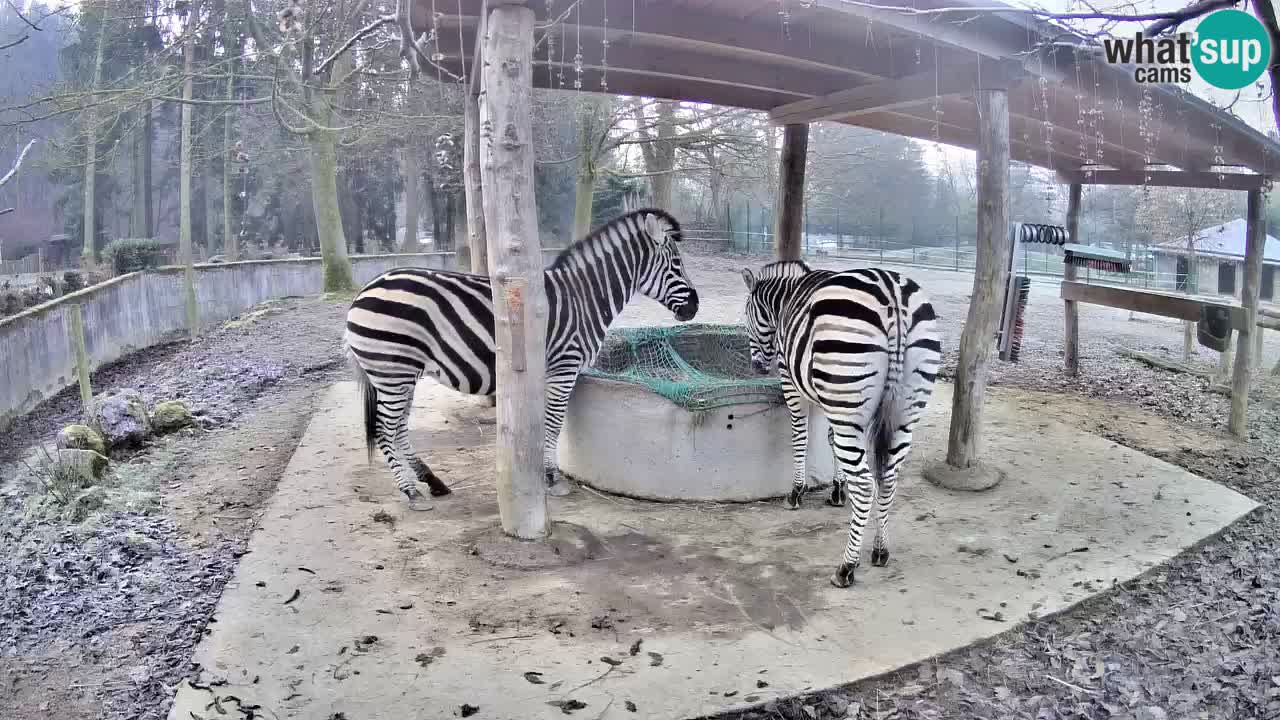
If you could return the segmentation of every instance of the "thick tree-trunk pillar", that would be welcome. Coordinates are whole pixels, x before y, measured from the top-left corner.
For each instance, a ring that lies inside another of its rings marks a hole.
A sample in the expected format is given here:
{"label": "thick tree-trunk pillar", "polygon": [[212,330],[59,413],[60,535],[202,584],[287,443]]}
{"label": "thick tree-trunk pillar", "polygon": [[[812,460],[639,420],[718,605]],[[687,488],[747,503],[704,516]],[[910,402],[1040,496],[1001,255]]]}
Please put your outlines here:
{"label": "thick tree-trunk pillar", "polygon": [[977,238],[975,275],[967,318],[961,338],[953,394],[948,450],[945,461],[926,468],[925,475],[933,482],[948,487],[975,490],[987,489],[999,481],[1001,472],[979,463],[982,415],[990,356],[1001,311],[1003,279],[1012,249],[1008,234],[1009,170],[1010,156],[1008,90],[1001,88],[983,88],[977,92],[978,131],[977,166]]}
{"label": "thick tree-trunk pillar", "polygon": [[489,256],[486,238],[485,215],[482,193],[480,146],[479,137],[479,103],[477,94],[469,92],[465,96],[464,121],[464,149],[463,168],[469,254],[471,272],[490,276]]}
{"label": "thick tree-trunk pillar", "polygon": [[532,143],[532,56],[534,13],[529,7],[499,4],[490,13],[483,42],[482,85],[479,113],[481,132],[483,203],[492,269],[496,345],[498,499],[503,531],[519,539],[541,539],[549,530],[544,469],[545,336],[548,313],[534,193],[534,161]]}
{"label": "thick tree-trunk pillar", "polygon": [[[1064,344],[1064,370],[1070,376],[1077,376],[1079,371],[1079,309],[1076,301],[1066,300],[1064,304],[1065,327]],[[1082,195],[1082,185],[1073,183],[1069,188],[1069,194],[1066,221],[1066,228],[1070,243],[1080,243],[1078,232]],[[1074,282],[1077,278],[1077,267],[1064,262],[1064,280]]]}
{"label": "thick tree-trunk pillar", "polygon": [[777,256],[779,260],[799,260],[801,256],[802,225],[804,205],[804,192],[809,128],[808,124],[789,124],[785,126],[779,168],[779,179],[775,212],[775,232]]}
{"label": "thick tree-trunk pillar", "polygon": [[1263,254],[1266,236],[1262,193],[1258,189],[1248,192],[1247,223],[1247,240],[1241,298],[1245,316],[1245,322],[1242,328],[1237,329],[1238,343],[1232,380],[1231,410],[1229,421],[1229,431],[1238,438],[1248,439],[1248,396],[1254,361],[1252,349],[1253,335],[1261,330],[1257,326],[1258,308]]}

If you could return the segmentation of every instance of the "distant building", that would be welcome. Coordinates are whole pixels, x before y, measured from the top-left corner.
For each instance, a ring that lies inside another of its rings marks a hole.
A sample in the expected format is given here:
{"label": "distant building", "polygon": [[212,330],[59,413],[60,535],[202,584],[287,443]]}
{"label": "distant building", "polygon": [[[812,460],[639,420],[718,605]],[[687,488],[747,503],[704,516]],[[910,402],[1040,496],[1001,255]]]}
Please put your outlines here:
{"label": "distant building", "polygon": [[[1155,258],[1156,275],[1162,285],[1181,291],[1185,291],[1190,283],[1192,293],[1228,295],[1240,300],[1242,286],[1247,222],[1243,217],[1226,223],[1214,225],[1198,232],[1194,243],[1195,262],[1193,267],[1185,238],[1162,241],[1150,247]],[[1268,234],[1266,238],[1259,298],[1265,301],[1274,301],[1276,269],[1280,266],[1280,241]]]}

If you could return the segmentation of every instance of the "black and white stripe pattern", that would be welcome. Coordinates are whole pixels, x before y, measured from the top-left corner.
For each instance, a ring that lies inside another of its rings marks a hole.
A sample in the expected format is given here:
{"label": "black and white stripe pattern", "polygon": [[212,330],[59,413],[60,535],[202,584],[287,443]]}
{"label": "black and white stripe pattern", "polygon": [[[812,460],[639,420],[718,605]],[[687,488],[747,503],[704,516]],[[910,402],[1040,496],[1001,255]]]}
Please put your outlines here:
{"label": "black and white stripe pattern", "polygon": [[[424,374],[461,393],[491,396],[495,391],[495,328],[490,279],[485,276],[435,270],[406,268],[388,271],[362,288],[348,311],[345,341],[363,387],[366,440],[371,454],[375,445],[382,451],[397,479],[397,486],[416,508],[421,496],[413,481],[426,482],[433,496],[449,494],[450,490],[415,453],[408,440],[407,427],[416,382]],[[698,311],[698,295],[686,275],[678,248],[681,232],[678,222],[664,210],[640,209],[617,218],[563,251],[544,274],[548,301],[545,464],[552,494],[563,494],[568,489],[556,472],[555,450],[569,395],[581,369],[593,363],[609,326],[634,294],[641,293],[667,306],[681,322],[692,319]]]}
{"label": "black and white stripe pattern", "polygon": [[895,498],[898,470],[910,452],[913,428],[923,417],[942,358],[934,309],[918,284],[898,273],[881,269],[861,269],[840,272],[813,270],[800,261],[768,264],[757,277],[749,270],[742,271],[749,291],[747,321],[752,363],[758,372],[767,372],[778,361],[783,394],[791,415],[795,475],[787,506],[796,509],[806,488],[805,459],[808,437],[808,402],[822,409],[831,425],[829,439],[837,465],[830,504],[843,506],[846,494],[852,511],[849,536],[842,562],[831,581],[838,587],[848,587],[860,560],[862,536],[875,497],[879,525],[872,552],[872,565],[888,564],[887,522]]}

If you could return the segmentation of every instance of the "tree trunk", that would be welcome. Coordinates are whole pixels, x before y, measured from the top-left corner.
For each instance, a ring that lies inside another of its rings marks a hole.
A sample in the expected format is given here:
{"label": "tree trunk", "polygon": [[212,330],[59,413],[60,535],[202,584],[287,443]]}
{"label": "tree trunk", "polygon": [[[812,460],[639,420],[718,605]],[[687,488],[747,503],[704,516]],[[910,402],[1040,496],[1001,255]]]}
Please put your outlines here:
{"label": "tree trunk", "polygon": [[[184,101],[181,108],[179,214],[179,248],[184,271],[184,292],[187,327],[189,333],[193,338],[198,332],[198,317],[194,281],[192,235],[192,114],[195,106]],[[184,32],[184,79],[182,96],[185,101],[191,100],[193,96],[193,63],[195,51],[195,28],[200,15],[200,1],[196,0],[191,4]]]}
{"label": "tree trunk", "polygon": [[[223,215],[222,219],[223,231],[223,250],[227,262],[233,262],[239,259],[239,235],[233,227],[233,210],[237,204],[234,183],[237,174],[235,156],[233,110],[228,108],[224,116],[223,177]],[[226,97],[228,101],[234,101],[234,64],[228,66]]]}
{"label": "tree trunk", "polygon": [[593,196],[596,177],[593,162],[585,151],[581,158],[575,186],[575,204],[573,230],[570,242],[575,242],[585,237],[592,230],[593,212]]}
{"label": "tree trunk", "polygon": [[479,117],[478,96],[468,92],[464,100],[464,188],[466,205],[470,267],[471,272],[490,276],[484,209],[483,205],[479,135]]}
{"label": "tree trunk", "polygon": [[961,339],[955,381],[947,458],[947,464],[954,468],[969,468],[978,463],[980,452],[981,418],[987,380],[987,371],[994,334],[1000,315],[1002,279],[1011,249],[1008,242],[1009,160],[1010,153],[1009,134],[1008,91],[998,89],[983,89],[978,92],[979,144],[977,151],[978,196],[977,261],[969,309]]}
{"label": "tree trunk", "polygon": [[[1076,376],[1079,371],[1079,308],[1077,302],[1068,300],[1064,304],[1065,327],[1064,346],[1064,368],[1067,375]],[[1069,189],[1069,195],[1066,222],[1068,238],[1071,243],[1080,243],[1079,226],[1082,198],[1082,185],[1073,183]],[[1064,280],[1073,281],[1077,279],[1077,266],[1070,264],[1064,264]],[[958,237],[958,220],[957,222],[957,239]]]}
{"label": "tree trunk", "polygon": [[1248,439],[1248,398],[1253,368],[1251,345],[1253,334],[1263,331],[1257,326],[1262,264],[1266,241],[1265,221],[1262,192],[1257,190],[1248,192],[1247,209],[1247,239],[1241,297],[1245,318],[1244,327],[1237,331],[1238,343],[1232,377],[1231,409],[1228,426],[1231,433],[1239,439]]}
{"label": "tree trunk", "polygon": [[493,268],[493,296],[495,319],[497,398],[497,477],[499,508],[503,531],[520,539],[544,539],[549,531],[544,470],[545,338],[548,311],[534,197],[534,162],[531,125],[533,9],[502,4],[491,11],[484,36],[482,83],[483,103],[480,109],[484,208]]}
{"label": "tree trunk", "polygon": [[428,149],[426,156],[424,183],[432,218],[432,239],[434,251],[441,251],[447,241],[444,236],[445,230],[445,218],[447,213],[438,185],[437,179],[439,175],[434,152]]}
{"label": "tree trunk", "polygon": [[450,233],[451,249],[460,252],[465,252],[468,248],[467,216],[465,198],[462,192],[455,191],[450,194],[449,199],[451,211],[450,216]]}
{"label": "tree trunk", "polygon": [[309,137],[310,161],[313,211],[318,233],[320,250],[324,271],[324,292],[341,292],[353,289],[354,284],[339,204],[337,181],[337,158],[336,153],[337,139],[334,133],[326,130],[314,130]]}
{"label": "tree trunk", "polygon": [[140,150],[142,170],[140,181],[142,197],[142,237],[150,238],[154,236],[154,230],[156,221],[153,197],[153,166],[152,159],[154,140],[154,129],[152,101],[148,100],[143,103],[143,140]]}
{"label": "tree trunk", "polygon": [[420,252],[418,241],[418,227],[420,212],[420,193],[419,184],[422,173],[416,146],[411,143],[402,148],[400,153],[404,190],[405,223],[400,245],[401,252],[408,253]]}
{"label": "tree trunk", "polygon": [[[96,204],[97,145],[97,113],[92,107],[87,110],[86,129],[86,161],[84,170],[83,229],[82,266],[86,269],[91,269],[95,266],[97,229]],[[100,28],[93,69],[92,89],[96,92],[101,82],[104,51],[108,23],[105,14],[100,20]]]}
{"label": "tree trunk", "polygon": [[780,180],[776,200],[775,214],[777,259],[782,260],[800,260],[802,253],[801,240],[804,205],[804,194],[809,128],[808,124],[790,124],[785,127],[783,145],[780,162]]}
{"label": "tree trunk", "polygon": [[[353,63],[349,53],[344,53],[331,65],[325,87],[308,92],[306,99],[309,116],[316,125],[307,134],[310,158],[312,209],[316,227],[324,277],[323,292],[346,292],[355,288],[342,217],[337,178],[337,133],[330,129],[333,117],[333,99],[339,89],[331,84],[331,78],[342,78]],[[310,50],[304,52],[303,77],[310,77]]]}

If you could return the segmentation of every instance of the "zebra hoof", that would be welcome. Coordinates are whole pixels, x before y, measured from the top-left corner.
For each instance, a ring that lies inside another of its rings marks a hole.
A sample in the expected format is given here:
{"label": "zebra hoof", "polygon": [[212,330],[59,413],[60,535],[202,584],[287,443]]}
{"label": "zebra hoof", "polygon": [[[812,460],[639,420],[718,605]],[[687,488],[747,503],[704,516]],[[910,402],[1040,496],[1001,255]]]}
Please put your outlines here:
{"label": "zebra hoof", "polygon": [[548,486],[547,491],[547,495],[555,497],[564,497],[570,495],[573,490],[567,481],[560,479]]}
{"label": "zebra hoof", "polygon": [[408,502],[408,506],[410,510],[420,512],[433,510],[434,506],[430,501],[426,500],[424,496],[416,490],[405,492]]}
{"label": "zebra hoof", "polygon": [[834,489],[825,504],[834,507],[844,507],[844,494],[838,489]]}
{"label": "zebra hoof", "polygon": [[833,586],[840,588],[849,588],[854,582],[855,566],[843,562],[837,569],[835,573],[830,580]]}
{"label": "zebra hoof", "polygon": [[788,495],[785,502],[785,505],[788,510],[798,510],[801,506],[802,502],[803,490],[793,489]]}
{"label": "zebra hoof", "polygon": [[871,565],[878,567],[883,567],[887,566],[889,559],[889,551],[885,548],[873,548],[871,556]]}
{"label": "zebra hoof", "polygon": [[446,485],[441,484],[438,486],[432,485],[429,489],[430,495],[433,497],[443,497],[451,494],[452,490]]}

